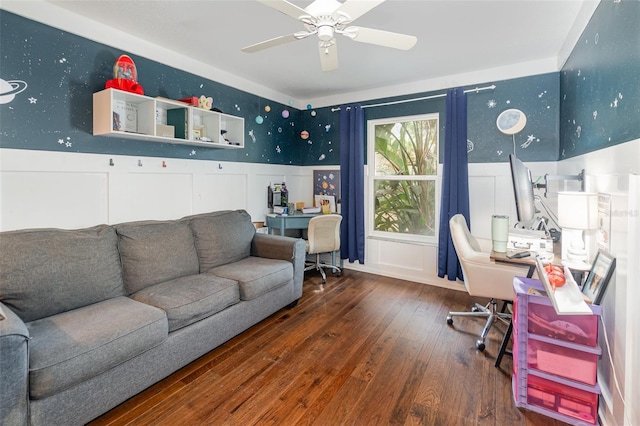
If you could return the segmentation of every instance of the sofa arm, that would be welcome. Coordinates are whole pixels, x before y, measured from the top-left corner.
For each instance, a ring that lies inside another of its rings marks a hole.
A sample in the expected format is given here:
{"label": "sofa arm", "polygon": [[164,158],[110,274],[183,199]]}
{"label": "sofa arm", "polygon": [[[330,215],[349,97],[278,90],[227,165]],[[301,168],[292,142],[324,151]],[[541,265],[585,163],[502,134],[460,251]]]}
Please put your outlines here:
{"label": "sofa arm", "polygon": [[294,292],[297,300],[302,296],[302,286],[304,278],[304,269],[306,253],[306,245],[304,239],[273,235],[256,233],[252,242],[251,249],[251,255],[258,257],[287,260],[293,264],[294,276]]}
{"label": "sofa arm", "polygon": [[28,424],[28,347],[29,333],[23,321],[8,307],[0,302],[0,310],[5,319],[0,319],[0,425]]}

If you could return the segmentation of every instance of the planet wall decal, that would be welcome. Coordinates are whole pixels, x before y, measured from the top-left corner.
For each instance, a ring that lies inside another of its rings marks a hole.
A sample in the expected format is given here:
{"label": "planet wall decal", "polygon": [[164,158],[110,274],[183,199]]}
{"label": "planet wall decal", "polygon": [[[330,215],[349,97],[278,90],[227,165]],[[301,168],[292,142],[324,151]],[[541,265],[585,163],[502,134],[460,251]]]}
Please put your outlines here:
{"label": "planet wall decal", "polygon": [[27,87],[27,83],[23,81],[19,80],[6,81],[0,78],[0,104],[5,104],[9,103],[14,100],[15,96],[16,95],[24,91]]}
{"label": "planet wall decal", "polygon": [[513,135],[518,133],[525,127],[527,120],[525,114],[521,111],[517,109],[508,109],[500,113],[496,121],[496,125],[499,130],[503,133],[509,135]]}

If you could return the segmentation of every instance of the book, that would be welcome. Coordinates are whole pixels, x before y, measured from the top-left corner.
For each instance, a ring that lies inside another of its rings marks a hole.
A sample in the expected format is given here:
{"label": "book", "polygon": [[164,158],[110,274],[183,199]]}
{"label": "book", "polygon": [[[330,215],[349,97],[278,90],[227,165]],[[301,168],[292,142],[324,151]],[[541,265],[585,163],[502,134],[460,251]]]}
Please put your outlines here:
{"label": "book", "polygon": [[167,110],[167,125],[172,125],[175,129],[175,138],[184,139],[188,139],[188,110],[185,108],[179,108]]}
{"label": "book", "polygon": [[137,133],[137,125],[138,108],[136,104],[119,100],[114,100],[113,105],[113,130]]}

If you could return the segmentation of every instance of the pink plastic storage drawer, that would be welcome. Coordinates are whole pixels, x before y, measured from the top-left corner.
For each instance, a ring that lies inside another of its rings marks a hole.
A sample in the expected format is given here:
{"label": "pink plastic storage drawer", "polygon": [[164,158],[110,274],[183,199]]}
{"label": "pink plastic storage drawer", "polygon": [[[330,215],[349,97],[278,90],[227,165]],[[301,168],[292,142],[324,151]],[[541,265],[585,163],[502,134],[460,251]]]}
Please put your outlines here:
{"label": "pink plastic storage drawer", "polygon": [[539,340],[528,337],[527,344],[527,367],[568,379],[591,385],[595,385],[597,376],[597,363],[600,350],[583,346],[584,351]]}
{"label": "pink plastic storage drawer", "polygon": [[569,342],[593,347],[597,346],[598,315],[557,315],[553,307],[543,304],[529,303],[528,310],[528,332],[534,334],[545,336]]}
{"label": "pink plastic storage drawer", "polygon": [[593,424],[596,424],[598,403],[598,394],[575,388],[538,377],[529,374],[527,386],[527,403],[533,405],[549,410]]}

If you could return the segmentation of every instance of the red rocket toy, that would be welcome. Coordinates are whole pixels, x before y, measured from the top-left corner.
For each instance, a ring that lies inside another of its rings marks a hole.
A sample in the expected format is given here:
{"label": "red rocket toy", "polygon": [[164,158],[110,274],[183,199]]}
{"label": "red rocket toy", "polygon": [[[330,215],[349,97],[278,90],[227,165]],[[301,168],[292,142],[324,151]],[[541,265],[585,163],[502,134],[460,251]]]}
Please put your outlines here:
{"label": "red rocket toy", "polygon": [[137,72],[135,64],[129,56],[125,55],[121,55],[117,60],[114,66],[114,78],[107,81],[105,87],[108,88],[114,88],[142,95],[144,94],[144,90],[142,86],[137,83]]}

